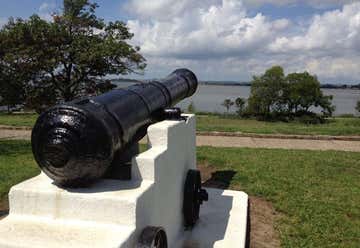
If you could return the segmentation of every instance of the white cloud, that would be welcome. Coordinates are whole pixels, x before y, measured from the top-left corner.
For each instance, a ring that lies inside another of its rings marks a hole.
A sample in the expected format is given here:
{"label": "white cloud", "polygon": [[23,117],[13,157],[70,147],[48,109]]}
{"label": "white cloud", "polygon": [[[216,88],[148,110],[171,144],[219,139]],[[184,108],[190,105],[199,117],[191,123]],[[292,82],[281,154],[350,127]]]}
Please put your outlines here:
{"label": "white cloud", "polygon": [[344,82],[348,81],[359,81],[360,75],[359,65],[360,65],[360,56],[338,57],[324,57],[319,58],[312,58],[306,62],[305,69],[310,72],[317,74],[321,78],[323,78],[327,80],[331,80],[335,78]]}
{"label": "white cloud", "polygon": [[203,0],[199,1],[187,0],[153,0],[149,1],[137,0],[133,0],[125,5],[125,9],[132,13],[137,15],[138,18],[144,19],[151,18],[155,18],[158,20],[166,20],[171,19],[174,17],[179,16],[187,12],[191,12],[192,9],[201,8],[214,4],[221,2],[221,0]]}
{"label": "white cloud", "polygon": [[144,53],[151,56],[173,57],[186,59],[187,58],[213,58],[245,55],[252,51],[264,49],[264,45],[273,39],[276,32],[280,32],[289,26],[290,21],[283,19],[272,22],[260,13],[253,17],[248,17],[246,11],[241,1],[235,0],[224,0],[217,5],[199,6],[196,8],[189,2],[188,11],[178,13],[167,20],[151,18],[151,21],[132,20],[128,21],[129,28],[135,33],[135,43],[140,44]]}
{"label": "white cloud", "polygon": [[41,18],[45,20],[50,21],[52,20],[52,15],[54,12],[56,8],[56,3],[54,2],[44,2],[40,5],[38,13]]}
{"label": "white cloud", "polygon": [[261,6],[265,4],[270,4],[278,6],[293,5],[306,4],[312,7],[321,9],[330,7],[339,6],[346,4],[357,2],[359,0],[244,0],[245,5],[251,7],[257,7]]}
{"label": "white cloud", "polygon": [[[206,0],[202,1],[180,0],[152,0],[150,5],[142,1],[144,5],[138,0],[133,0],[126,7],[132,6],[133,20],[128,20],[128,25],[135,36],[132,42],[142,48],[142,52],[148,60],[148,67],[146,77],[154,77],[165,74],[176,67],[188,67],[192,69],[203,79],[225,79],[246,80],[250,79],[252,75],[261,73],[267,68],[273,65],[282,65],[288,72],[305,70],[318,75],[320,79],[330,82],[345,79],[355,81],[359,79],[360,57],[360,2],[346,5],[341,9],[315,16],[304,26],[287,19],[278,19],[274,20],[260,13],[249,16],[246,6],[241,0]],[[284,4],[290,4],[296,0],[280,1]],[[320,7],[321,1],[312,1]]]}
{"label": "white cloud", "polygon": [[[273,51],[305,50],[315,50],[319,52],[324,50],[328,53],[336,53],[340,52],[343,53],[349,50],[357,50],[360,46],[360,2],[344,6],[342,10],[337,10],[325,13],[326,14],[315,16],[307,31],[304,35],[299,35],[291,37],[279,37],[270,45],[270,49]],[[342,52],[338,50],[342,48]]]}

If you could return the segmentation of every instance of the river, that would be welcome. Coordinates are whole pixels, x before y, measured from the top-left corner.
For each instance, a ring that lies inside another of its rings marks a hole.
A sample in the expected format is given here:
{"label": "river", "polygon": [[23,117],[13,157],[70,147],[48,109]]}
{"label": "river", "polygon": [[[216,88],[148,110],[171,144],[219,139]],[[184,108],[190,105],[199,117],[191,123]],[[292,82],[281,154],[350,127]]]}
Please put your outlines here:
{"label": "river", "polygon": [[[212,85],[199,85],[197,92],[193,96],[189,98],[184,100],[177,105],[185,110],[192,101],[197,111],[210,112],[217,112],[221,113],[225,112],[225,108],[220,104],[227,98],[234,100],[238,97],[247,99],[250,94],[250,86],[234,86]],[[360,98],[360,90],[342,89],[321,89],[325,95],[333,95],[333,104],[337,107],[333,115],[352,114],[357,115],[355,108],[356,103]],[[129,85],[129,83],[120,83],[118,87],[125,87]],[[231,107],[231,112],[236,111],[235,107]]]}
{"label": "river", "polygon": [[[229,98],[234,100],[238,97],[247,99],[250,94],[250,86],[234,86],[212,85],[200,85],[195,95],[189,98],[184,100],[177,105],[183,109],[187,109],[187,108],[192,101],[197,111],[210,112],[216,112],[221,113],[225,112],[225,108],[221,104],[225,99]],[[322,89],[325,95],[334,95],[333,103],[336,107],[334,115],[351,114],[358,115],[355,109],[356,103],[360,98],[360,90],[340,89]],[[135,83],[120,82],[122,83],[114,82],[119,87],[126,87]],[[237,110],[233,106],[230,111],[234,112]],[[0,106],[0,110],[4,111],[6,108]]]}

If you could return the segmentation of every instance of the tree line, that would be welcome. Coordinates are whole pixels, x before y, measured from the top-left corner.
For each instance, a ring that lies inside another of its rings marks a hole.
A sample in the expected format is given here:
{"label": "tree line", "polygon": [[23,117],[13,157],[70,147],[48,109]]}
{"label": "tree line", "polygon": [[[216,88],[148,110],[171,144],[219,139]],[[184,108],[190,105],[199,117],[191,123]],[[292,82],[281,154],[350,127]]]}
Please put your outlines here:
{"label": "tree line", "polygon": [[[245,117],[254,116],[260,119],[269,120],[291,120],[300,117],[310,117],[308,121],[322,121],[327,117],[331,116],[335,109],[335,107],[332,103],[333,96],[328,96],[324,95],[320,88],[320,83],[315,75],[312,75],[307,72],[297,73],[292,73],[285,75],[283,68],[279,66],[273,66],[260,76],[254,76],[251,85],[251,90],[250,95],[247,101],[247,106],[245,99],[237,98],[234,103],[231,99],[225,99],[222,105],[228,110],[234,105],[236,105],[238,115]],[[321,109],[321,115],[316,115],[313,111],[313,107]]]}
{"label": "tree line", "polygon": [[53,15],[53,21],[45,21],[37,15],[32,15],[28,20],[11,18],[0,30],[0,105],[7,105],[10,110],[12,106],[23,105],[31,109],[35,109],[39,112],[50,106],[63,101],[69,101],[79,96],[96,94],[104,92],[114,87],[109,80],[104,79],[107,74],[118,74],[141,73],[146,66],[144,57],[139,53],[140,47],[131,46],[128,42],[133,36],[124,22],[118,21],[106,23],[95,15],[95,11],[98,5],[87,0],[64,0],[61,13]]}

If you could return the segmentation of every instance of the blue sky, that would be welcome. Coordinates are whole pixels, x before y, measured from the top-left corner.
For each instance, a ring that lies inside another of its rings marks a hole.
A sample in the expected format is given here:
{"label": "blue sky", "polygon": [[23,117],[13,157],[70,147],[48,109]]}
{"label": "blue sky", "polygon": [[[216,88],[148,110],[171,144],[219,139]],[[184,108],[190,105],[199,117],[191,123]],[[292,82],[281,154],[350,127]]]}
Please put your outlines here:
{"label": "blue sky", "polygon": [[[360,83],[360,12],[360,2],[349,0],[205,0],[198,1],[190,0],[118,0],[96,1],[99,5],[97,15],[108,21],[119,20],[126,22],[135,36],[130,42],[141,47],[143,54],[147,60],[148,66],[143,77],[147,78],[162,77],[177,67],[186,67],[194,70],[202,80],[229,80],[246,81],[273,65],[282,65],[287,72],[306,71],[316,74],[323,83],[335,83],[339,82]],[[6,1],[0,0],[0,26],[11,16],[26,18],[35,13],[48,20],[52,12],[61,10],[62,0],[18,0]]]}
{"label": "blue sky", "polygon": [[[281,18],[288,18],[293,20],[305,18],[310,18],[315,14],[320,14],[326,12],[326,11],[335,9],[342,4],[334,4],[330,5],[325,8],[316,8],[310,5],[304,4],[276,5],[271,3],[267,3],[257,6],[250,6],[250,14],[255,15],[260,12],[274,19]],[[40,13],[40,6],[46,3],[52,6],[54,10],[61,9],[62,4],[62,0],[51,0],[47,1],[41,0],[0,0],[2,8],[0,8],[0,17],[5,18],[12,16],[26,18],[35,13]],[[109,1],[101,0],[96,1],[99,5],[97,12],[99,16],[109,21],[116,20],[127,20],[133,16],[124,10],[123,6],[129,2],[125,0],[107,0]]]}
{"label": "blue sky", "polygon": [[[51,0],[47,1],[41,0],[10,0],[0,0],[1,7],[0,10],[0,17],[5,18],[12,16],[26,18],[34,13],[41,14],[40,8],[43,4],[47,4],[50,6],[48,10],[60,10],[62,5],[62,0]],[[126,21],[129,17],[125,11],[122,11],[122,5],[127,1],[113,1],[95,1],[99,4],[99,8],[97,10],[97,14],[101,17],[109,21],[114,20],[124,20]]]}

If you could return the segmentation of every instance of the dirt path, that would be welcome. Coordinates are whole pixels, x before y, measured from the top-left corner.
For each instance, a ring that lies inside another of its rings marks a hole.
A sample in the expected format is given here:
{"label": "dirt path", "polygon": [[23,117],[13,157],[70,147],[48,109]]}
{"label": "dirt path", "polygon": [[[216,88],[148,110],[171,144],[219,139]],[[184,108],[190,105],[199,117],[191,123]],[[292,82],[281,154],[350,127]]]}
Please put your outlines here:
{"label": "dirt path", "polygon": [[197,145],[200,146],[230,147],[240,147],[263,148],[275,148],[294,149],[317,150],[332,150],[349,151],[360,152],[360,141],[327,140],[314,140],[302,139],[264,138],[242,137],[215,136],[214,136],[197,136]]}
{"label": "dirt path", "polygon": [[31,131],[29,130],[14,130],[4,129],[0,129],[0,140],[3,139],[16,139],[20,140],[22,139],[26,140],[30,140],[31,135]]}
{"label": "dirt path", "polygon": [[[262,148],[273,148],[296,149],[321,150],[332,150],[349,151],[360,152],[360,141],[331,140],[296,139],[274,138],[241,137],[221,136],[217,136],[197,135],[197,145],[200,146],[229,147],[239,147]],[[0,139],[24,139],[29,140],[31,135],[31,130],[14,130],[0,129]],[[142,143],[146,142],[142,139]]]}

